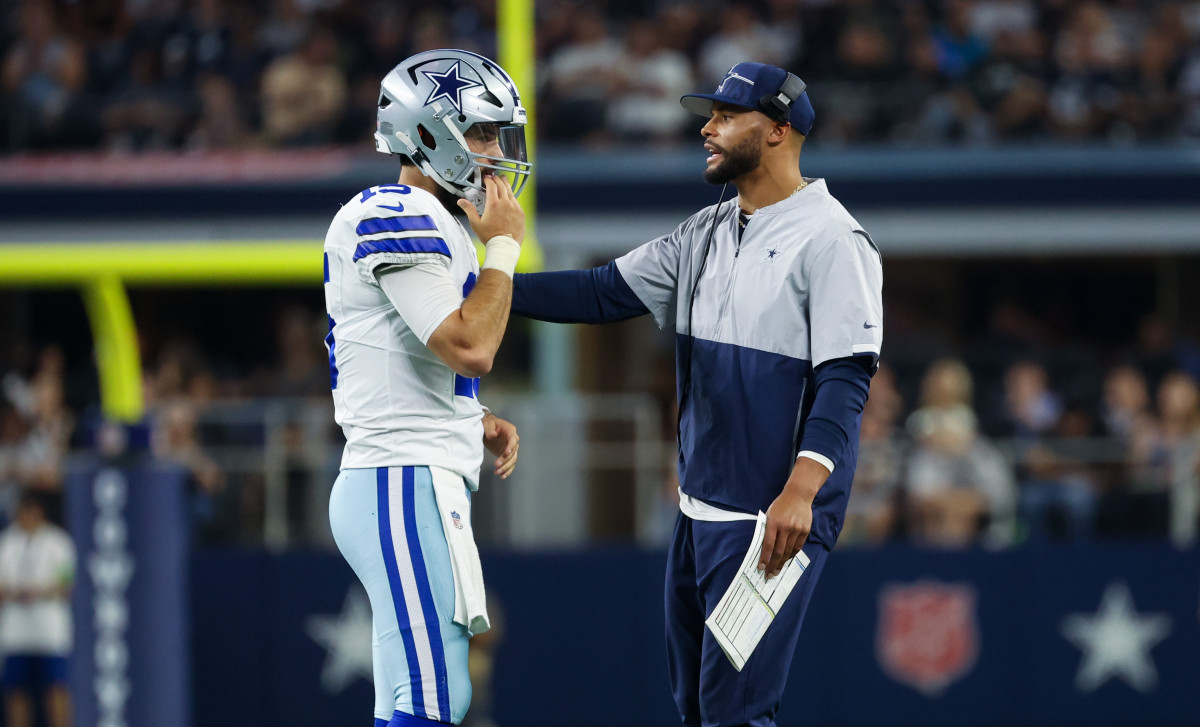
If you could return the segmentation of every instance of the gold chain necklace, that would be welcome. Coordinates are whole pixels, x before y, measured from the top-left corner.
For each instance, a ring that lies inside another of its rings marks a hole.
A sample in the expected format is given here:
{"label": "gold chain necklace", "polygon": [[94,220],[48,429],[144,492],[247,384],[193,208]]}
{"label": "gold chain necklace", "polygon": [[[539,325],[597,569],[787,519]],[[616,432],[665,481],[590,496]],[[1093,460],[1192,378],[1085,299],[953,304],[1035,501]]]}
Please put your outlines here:
{"label": "gold chain necklace", "polygon": [[[802,178],[801,183],[788,195],[788,199],[789,198],[799,192],[807,186],[808,186],[808,182]],[[744,214],[752,214],[757,211],[758,207],[745,213],[744,208],[742,207]]]}

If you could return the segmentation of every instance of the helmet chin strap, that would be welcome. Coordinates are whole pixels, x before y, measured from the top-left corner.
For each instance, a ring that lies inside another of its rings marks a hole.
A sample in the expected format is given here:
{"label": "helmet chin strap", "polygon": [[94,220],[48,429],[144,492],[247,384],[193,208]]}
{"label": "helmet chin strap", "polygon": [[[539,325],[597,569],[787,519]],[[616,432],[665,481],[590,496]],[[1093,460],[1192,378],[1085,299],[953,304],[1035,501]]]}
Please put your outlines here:
{"label": "helmet chin strap", "polygon": [[[481,189],[468,188],[464,189],[458,187],[443,179],[436,171],[427,157],[418,149],[409,136],[398,130],[393,132],[395,137],[399,139],[406,149],[409,159],[413,161],[424,174],[448,192],[456,196],[468,199],[476,208],[479,214],[483,214],[485,198],[485,192]],[[376,133],[377,146],[382,143],[386,144],[382,136]],[[477,167],[472,174],[480,175],[480,171]],[[482,188],[482,182],[480,178],[480,185]]]}

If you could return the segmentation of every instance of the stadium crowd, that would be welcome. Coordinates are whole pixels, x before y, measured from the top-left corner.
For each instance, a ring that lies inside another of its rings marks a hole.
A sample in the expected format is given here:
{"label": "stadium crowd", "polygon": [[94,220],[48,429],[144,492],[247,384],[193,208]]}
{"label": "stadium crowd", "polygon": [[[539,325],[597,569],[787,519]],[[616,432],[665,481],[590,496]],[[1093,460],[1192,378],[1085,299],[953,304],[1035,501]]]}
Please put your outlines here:
{"label": "stadium crowd", "polygon": [[[842,544],[863,546],[898,541],[946,547],[981,545],[1004,547],[1031,541],[1170,537],[1180,543],[1195,540],[1200,512],[1200,347],[1157,317],[1146,317],[1133,340],[1118,350],[1092,351],[1082,358],[1062,343],[1028,345],[1038,320],[1021,311],[1022,328],[1004,344],[971,342],[951,347],[954,356],[905,355],[920,348],[899,334],[875,379],[863,418],[859,465]],[[271,317],[275,338],[261,364],[231,365],[228,354],[190,336],[148,325],[143,331],[145,397],[154,417],[151,445],[158,458],[177,463],[188,472],[197,542],[254,544],[264,542],[268,469],[276,465],[288,494],[287,518],[293,538],[318,542],[325,527],[323,498],[336,471],[341,441],[330,412],[327,361],[321,343],[323,315],[301,304],[289,304]],[[18,345],[0,382],[0,526],[7,520],[23,489],[61,497],[65,459],[73,446],[85,446],[96,415],[94,392],[84,392],[73,412],[64,394],[73,376],[61,350],[51,344],[40,351]],[[664,445],[672,451],[673,423],[663,431]],[[669,493],[674,460],[662,472]]]}
{"label": "stadium crowd", "polygon": [[[727,3],[546,0],[537,4],[540,132],[548,140],[673,143],[695,132],[694,122],[676,104],[681,93],[713,86],[733,63],[748,58],[786,66],[810,81],[819,121],[813,140],[819,144],[878,143],[909,145],[1027,141],[1179,142],[1200,140],[1200,2],[1121,0],[766,0]],[[407,54],[439,47],[460,47],[495,55],[493,0],[451,0],[436,5],[342,0],[96,0],[69,2],[4,0],[2,45],[3,147],[9,151],[61,148],[198,150],[364,143],[373,127],[379,79]]]}

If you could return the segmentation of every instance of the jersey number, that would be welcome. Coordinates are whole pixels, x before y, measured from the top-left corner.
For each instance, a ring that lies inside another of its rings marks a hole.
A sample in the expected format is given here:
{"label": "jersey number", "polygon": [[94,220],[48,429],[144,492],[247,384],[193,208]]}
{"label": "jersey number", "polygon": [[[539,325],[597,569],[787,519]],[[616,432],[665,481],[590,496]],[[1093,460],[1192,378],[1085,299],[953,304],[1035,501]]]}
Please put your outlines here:
{"label": "jersey number", "polygon": [[360,203],[364,203],[369,199],[377,194],[384,193],[388,193],[407,194],[411,192],[410,186],[399,184],[390,184],[370,188],[363,191],[360,199]]}

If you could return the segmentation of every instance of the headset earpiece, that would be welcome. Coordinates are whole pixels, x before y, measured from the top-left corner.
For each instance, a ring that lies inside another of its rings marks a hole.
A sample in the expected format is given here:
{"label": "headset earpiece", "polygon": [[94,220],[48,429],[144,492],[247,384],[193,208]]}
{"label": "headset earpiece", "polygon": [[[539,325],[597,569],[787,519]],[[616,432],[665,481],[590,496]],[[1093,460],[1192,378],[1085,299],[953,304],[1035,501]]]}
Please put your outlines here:
{"label": "headset earpiece", "polygon": [[778,122],[787,122],[790,116],[791,104],[806,90],[806,83],[793,74],[789,73],[777,93],[773,94],[767,94],[760,98],[760,109],[769,117]]}

